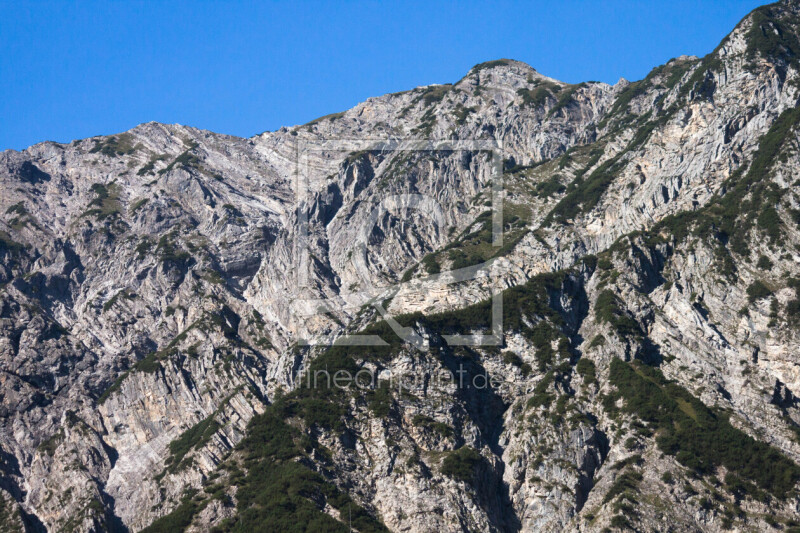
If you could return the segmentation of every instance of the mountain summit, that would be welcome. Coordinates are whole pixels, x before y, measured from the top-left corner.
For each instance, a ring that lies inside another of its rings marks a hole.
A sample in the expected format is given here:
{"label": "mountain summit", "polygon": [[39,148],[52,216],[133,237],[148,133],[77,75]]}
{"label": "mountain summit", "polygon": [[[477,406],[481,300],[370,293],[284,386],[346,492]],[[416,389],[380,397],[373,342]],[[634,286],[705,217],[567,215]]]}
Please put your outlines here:
{"label": "mountain summit", "polygon": [[371,98],[350,110],[245,140],[179,125],[145,123],[124,133],[0,154],[0,531],[496,531],[649,531],[798,530],[800,526],[800,181],[800,6],[782,1],[753,11],[707,57],[678,56],[636,82],[565,84],[508,58],[475,65],[460,81]]}

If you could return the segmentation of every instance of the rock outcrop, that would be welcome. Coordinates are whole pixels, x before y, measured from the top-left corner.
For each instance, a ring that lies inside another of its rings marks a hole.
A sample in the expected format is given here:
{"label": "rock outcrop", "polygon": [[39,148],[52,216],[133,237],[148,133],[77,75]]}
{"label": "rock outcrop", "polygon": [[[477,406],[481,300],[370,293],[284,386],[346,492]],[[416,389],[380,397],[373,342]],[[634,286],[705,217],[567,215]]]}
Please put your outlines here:
{"label": "rock outcrop", "polygon": [[[117,135],[0,153],[0,529],[11,531],[247,531],[258,527],[315,531],[599,531],[610,528],[652,531],[792,530],[800,525],[800,359],[800,203],[796,175],[800,166],[800,8],[787,0],[752,12],[705,58],[678,56],[637,82],[564,84],[522,63],[504,59],[477,65],[458,82],[385,95],[307,124],[242,139],[175,125],[148,123]],[[379,335],[376,345],[342,342],[352,335]],[[463,344],[489,333],[499,333],[499,343]],[[328,379],[338,374],[361,377],[342,386]]]}

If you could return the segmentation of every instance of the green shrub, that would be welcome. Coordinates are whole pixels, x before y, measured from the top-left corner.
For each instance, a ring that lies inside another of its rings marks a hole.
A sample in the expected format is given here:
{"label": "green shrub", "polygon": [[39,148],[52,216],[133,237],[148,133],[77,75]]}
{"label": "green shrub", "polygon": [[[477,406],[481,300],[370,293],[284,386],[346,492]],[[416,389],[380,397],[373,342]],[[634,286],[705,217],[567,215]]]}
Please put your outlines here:
{"label": "green shrub", "polygon": [[529,375],[532,370],[530,366],[521,359],[518,355],[513,352],[509,351],[504,351],[502,354],[504,363],[512,365],[519,368],[524,376]]}
{"label": "green shrub", "polygon": [[[243,459],[247,475],[237,475],[237,514],[224,526],[230,531],[254,531],[266,523],[280,531],[337,530],[344,526],[324,512],[326,504],[340,510],[351,509],[353,518],[353,527],[362,532],[386,531],[382,524],[299,460],[310,456],[323,457],[327,454],[315,439],[320,429],[344,432],[354,391],[345,391],[326,385],[325,380],[314,385],[304,376],[294,390],[275,399],[263,414],[255,416],[248,425],[246,437],[235,448]],[[564,272],[536,276],[527,283],[504,292],[504,325],[542,344],[558,340],[558,351],[562,356],[569,351],[569,342],[559,329],[565,327],[563,317],[552,307],[569,282],[575,282]],[[358,346],[334,345],[310,359],[306,376],[314,376],[315,371],[326,371],[330,376],[343,369],[354,375],[363,367],[364,361],[386,361],[402,350],[405,345],[385,322],[378,322],[363,329],[360,333],[379,335],[387,341],[387,346]],[[426,316],[419,313],[397,316],[396,320],[405,327],[418,325],[441,334],[486,331],[490,324],[491,302],[487,300],[463,309]],[[442,474],[471,483],[483,459],[476,450],[466,446],[447,454],[442,461]],[[391,415],[391,395],[379,389],[362,395],[372,411]],[[563,363],[556,369],[550,369],[534,389],[534,395],[541,394],[547,397],[545,404],[556,398],[547,392],[559,374],[570,370],[569,363]],[[453,435],[452,427],[421,416],[411,420],[445,436]],[[557,410],[566,411],[566,398],[558,403]],[[208,488],[216,495],[220,487]]]}
{"label": "green shrub", "polygon": [[215,270],[208,270],[204,273],[203,278],[210,283],[218,285],[225,283],[225,280],[219,272]]}
{"label": "green shrub", "polygon": [[603,505],[611,501],[616,497],[626,492],[635,493],[638,491],[638,484],[642,481],[643,477],[641,473],[633,470],[628,470],[618,476],[603,498]]}
{"label": "green shrub", "polygon": [[535,187],[534,192],[539,198],[546,199],[564,192],[566,188],[561,182],[561,176],[557,175],[554,175],[544,181],[539,183]]}
{"label": "green shrub", "polygon": [[434,419],[428,416],[420,414],[416,414],[412,419],[412,423],[416,426],[424,428],[437,433],[444,437],[450,437],[454,435],[454,431],[452,427],[444,423],[435,421]]}
{"label": "green shrub", "polygon": [[592,340],[589,345],[590,350],[592,348],[603,346],[606,344],[606,340],[604,336],[601,334],[597,334]]}
{"label": "green shrub", "polygon": [[532,90],[524,88],[517,89],[517,95],[521,97],[523,107],[543,107],[549,100],[554,98],[550,85],[543,85]]}
{"label": "green shrub", "polygon": [[0,498],[0,530],[10,533],[23,533],[25,530],[22,525],[24,524],[19,513],[14,504],[9,504],[5,498]]}
{"label": "green shrub", "polygon": [[81,217],[90,216],[94,216],[99,220],[115,217],[120,214],[120,204],[118,194],[118,186],[114,183],[107,185],[96,183],[91,186],[91,190],[96,196],[88,203],[88,209],[81,214]]}
{"label": "green shrub", "polygon": [[112,308],[116,303],[120,297],[127,299],[133,299],[137,296],[134,293],[126,289],[118,292],[111,298],[105,302],[102,308],[103,312],[106,312]]}
{"label": "green shrub", "polygon": [[499,59],[478,64],[472,67],[469,74],[477,74],[483,70],[485,70],[501,66],[506,66],[510,64],[509,60],[505,59]]}
{"label": "green shrub", "polygon": [[322,116],[312,120],[304,125],[305,126],[309,127],[324,121],[329,121],[333,122],[341,118],[345,115],[345,112],[338,112]]}
{"label": "green shrub", "polygon": [[159,352],[152,352],[148,354],[142,359],[138,361],[128,370],[122,373],[98,398],[97,403],[102,404],[115,392],[120,389],[123,382],[132,372],[137,372],[154,373],[162,369],[162,365],[159,361],[173,353],[175,340],[166,348]]}
{"label": "green shrub", "polygon": [[114,156],[129,155],[136,151],[139,145],[135,146],[131,145],[132,137],[128,134],[122,134],[118,136],[112,136],[105,139],[93,139],[94,143],[93,148],[89,150],[89,153],[101,153],[107,156]]}
{"label": "green shrub", "polygon": [[776,210],[773,206],[765,206],[758,215],[757,222],[758,226],[762,229],[769,238],[771,242],[777,242],[781,240],[782,232],[782,222]]}
{"label": "green shrub", "polygon": [[152,524],[141,531],[141,533],[172,533],[178,531],[184,531],[190,525],[195,514],[205,506],[195,501],[189,496],[182,499],[180,503],[171,513],[156,520]]}
{"label": "green shrub", "polygon": [[115,392],[120,389],[122,383],[129,376],[129,371],[125,371],[108,387],[101,393],[97,400],[97,404],[100,405],[104,404],[111,395]]}
{"label": "green shrub", "polygon": [[[344,494],[307,467],[292,460],[306,452],[296,443],[301,442],[299,431],[281,420],[297,411],[291,406],[292,397],[285,397],[269,407],[264,414],[256,416],[248,425],[247,435],[237,448],[245,454],[248,470],[237,491],[237,515],[231,530],[237,532],[255,531],[267,524],[277,531],[347,531],[347,526],[324,513],[322,505],[326,503],[341,511],[346,511],[352,519],[353,527],[360,531],[374,533],[386,531],[385,527]],[[308,452],[314,447],[312,443],[306,445]]]}
{"label": "green shrub", "polygon": [[137,199],[134,203],[133,202],[129,208],[129,214],[133,214],[139,209],[148,203],[149,199],[145,198]]}
{"label": "green shrub", "polygon": [[555,374],[553,370],[550,370],[535,387],[532,396],[528,400],[526,404],[528,408],[534,408],[542,406],[547,407],[550,405],[555,397],[553,394],[548,393],[548,389],[555,379]]}
{"label": "green shrub", "polygon": [[456,450],[451,452],[446,456],[442,462],[441,473],[447,476],[466,483],[471,483],[475,476],[477,467],[482,460],[482,456],[473,448],[469,446],[464,446]]}
{"label": "green shrub", "polygon": [[156,251],[159,255],[162,263],[168,263],[177,265],[183,267],[188,263],[192,256],[187,252],[178,248],[174,240],[176,236],[177,232],[172,232],[161,236],[156,247]]}
{"label": "green shrub", "polygon": [[305,397],[298,402],[298,412],[309,426],[315,425],[321,428],[338,430],[343,427],[342,418],[346,412],[342,406],[325,398]]}
{"label": "green shrub", "polygon": [[411,281],[411,280],[418,269],[419,265],[418,263],[410,268],[405,272],[404,273],[401,279],[401,282],[404,283]]}
{"label": "green shrub", "polygon": [[790,320],[797,322],[800,317],[800,299],[795,298],[787,302],[786,309],[787,314]]}
{"label": "green shrub", "polygon": [[611,468],[614,470],[620,470],[624,469],[629,466],[640,466],[644,462],[643,458],[641,454],[635,454],[619,461],[613,464]]}
{"label": "green shrub", "polygon": [[18,203],[11,206],[6,210],[6,214],[10,214],[25,215],[27,214],[27,210],[25,207],[23,201]]}
{"label": "green shrub", "polygon": [[190,152],[196,148],[197,148],[198,144],[194,142],[190,142],[190,147],[178,156],[166,167],[158,171],[158,175],[162,175],[172,170],[177,167],[188,171],[201,168],[201,160]]}
{"label": "green shrub", "polygon": [[483,256],[475,253],[468,254],[459,249],[451,249],[449,252],[449,258],[452,262],[452,269],[456,270],[480,264],[484,262]]}
{"label": "green shrub", "polygon": [[428,107],[434,104],[441,102],[445,96],[449,93],[452,88],[452,84],[446,84],[442,85],[435,85],[425,88],[421,97],[424,107]]}
{"label": "green shrub", "polygon": [[139,259],[142,259],[147,256],[153,245],[153,242],[148,239],[149,238],[145,238],[136,246],[135,251]]}
{"label": "green shrub", "polygon": [[605,256],[601,258],[598,261],[597,265],[599,269],[604,270],[609,270],[613,269],[613,264],[611,261],[609,257]]}
{"label": "green shrub", "polygon": [[388,383],[382,382],[373,390],[367,392],[368,407],[375,417],[381,418],[385,418],[389,416],[393,400],[390,388]]}
{"label": "green shrub", "polygon": [[473,107],[465,107],[461,104],[457,104],[456,108],[454,112],[456,118],[456,122],[458,125],[462,125],[466,123],[466,121],[470,114],[477,112],[477,108]]}
{"label": "green shrub", "polygon": [[597,382],[596,375],[596,370],[594,362],[589,359],[581,358],[577,363],[575,368],[577,373],[583,378],[584,382],[588,384],[592,384]]}
{"label": "green shrub", "polygon": [[412,129],[412,133],[420,136],[424,138],[430,135],[437,122],[437,117],[435,113],[435,107],[430,107],[421,118],[418,126]]}
{"label": "green shrub", "polygon": [[763,255],[761,255],[758,260],[756,265],[759,269],[768,271],[772,269],[774,265],[770,259]]}
{"label": "green shrub", "polygon": [[586,87],[587,83],[583,83],[569,86],[566,90],[560,92],[556,105],[548,111],[548,117],[553,115],[569,106],[574,100],[575,93],[580,89]]}
{"label": "green shrub", "polygon": [[132,370],[137,371],[148,373],[154,373],[162,368],[161,364],[157,361],[160,359],[158,352],[151,352],[141,360],[136,363],[132,368]]}
{"label": "green shrub", "polygon": [[194,449],[201,449],[206,445],[221,426],[215,419],[216,412],[198,423],[181,434],[182,435],[168,444],[169,454],[165,461],[170,471],[174,472],[182,468],[185,455]]}
{"label": "green shrub", "polygon": [[[459,269],[481,264],[493,258],[505,255],[522,239],[527,232],[527,220],[529,216],[529,209],[524,206],[506,205],[503,215],[504,243],[502,247],[493,246],[493,212],[485,211],[478,216],[464,233],[447,245],[443,251],[447,251],[449,258],[452,262],[452,269]],[[428,261],[437,261],[437,254],[430,254]],[[438,274],[438,264],[429,266]]]}
{"label": "green shrub", "polygon": [[0,230],[0,251],[5,251],[15,253],[22,251],[25,247],[21,244],[13,240],[7,232]]}
{"label": "green shrub", "polygon": [[137,175],[139,176],[143,176],[149,174],[153,174],[155,163],[154,161],[150,161],[144,165],[137,171]]}
{"label": "green shrub", "polygon": [[751,304],[758,300],[771,296],[773,292],[762,282],[758,280],[749,285],[747,289],[748,300]]}
{"label": "green shrub", "polygon": [[601,323],[609,323],[621,338],[636,337],[641,337],[643,333],[638,323],[632,318],[623,312],[619,305],[619,302],[615,294],[611,290],[606,289],[599,294],[594,307],[597,319]]}
{"label": "green shrub", "polygon": [[44,453],[51,457],[53,456],[60,443],[64,441],[65,437],[63,429],[59,428],[58,431],[40,443],[37,448],[37,451]]}
{"label": "green shrub", "polygon": [[145,165],[140,168],[137,172],[137,176],[143,176],[149,174],[154,174],[154,168],[156,162],[165,160],[169,157],[164,154],[159,155],[153,155]]}
{"label": "green shrub", "polygon": [[431,275],[441,273],[441,268],[434,254],[428,254],[422,259],[421,263],[425,269],[426,272]]}
{"label": "green shrub", "polygon": [[628,530],[632,529],[632,526],[628,519],[623,515],[616,515],[611,518],[610,524],[612,527],[617,528],[623,530]]}

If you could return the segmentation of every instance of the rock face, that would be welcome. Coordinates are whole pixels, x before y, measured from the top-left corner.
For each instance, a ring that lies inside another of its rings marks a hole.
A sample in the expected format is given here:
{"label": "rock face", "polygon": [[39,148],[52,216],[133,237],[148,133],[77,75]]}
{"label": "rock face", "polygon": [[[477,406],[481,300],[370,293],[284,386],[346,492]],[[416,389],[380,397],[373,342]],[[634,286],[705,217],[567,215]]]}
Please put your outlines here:
{"label": "rock face", "polygon": [[[800,163],[800,7],[785,1],[753,11],[708,57],[676,57],[638,82],[563,84],[513,60],[478,64],[459,82],[381,96],[311,123],[242,139],[181,126],[147,123],[121,134],[0,153],[0,531],[249,531],[253,530],[410,531],[794,530],[800,526],[800,359],[800,196],[796,193]],[[463,345],[491,331],[490,317],[501,318],[498,344]],[[380,345],[347,344],[352,334],[380,336]],[[336,372],[361,378],[339,387]]]}

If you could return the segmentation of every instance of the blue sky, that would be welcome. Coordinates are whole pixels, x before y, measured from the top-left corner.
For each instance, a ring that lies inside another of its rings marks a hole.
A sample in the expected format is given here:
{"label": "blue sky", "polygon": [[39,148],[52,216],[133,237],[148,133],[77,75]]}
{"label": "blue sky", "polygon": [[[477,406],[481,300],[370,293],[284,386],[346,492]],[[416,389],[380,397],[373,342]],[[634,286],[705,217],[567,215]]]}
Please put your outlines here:
{"label": "blue sky", "polygon": [[138,2],[134,1],[30,2],[0,0],[0,149],[20,149],[45,139],[63,142],[95,135],[117,133],[149,120],[182,124],[245,137],[346,109],[368,97],[430,84],[457,81],[476,63],[503,57],[525,61],[542,73],[567,82],[633,80],[643,78],[651,68],[681,54],[703,55],[711,51],[741,18],[761,2],[738,0],[651,1],[409,2],[400,3],[356,2]]}

